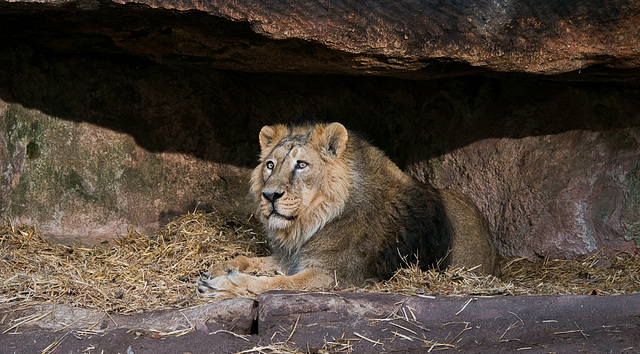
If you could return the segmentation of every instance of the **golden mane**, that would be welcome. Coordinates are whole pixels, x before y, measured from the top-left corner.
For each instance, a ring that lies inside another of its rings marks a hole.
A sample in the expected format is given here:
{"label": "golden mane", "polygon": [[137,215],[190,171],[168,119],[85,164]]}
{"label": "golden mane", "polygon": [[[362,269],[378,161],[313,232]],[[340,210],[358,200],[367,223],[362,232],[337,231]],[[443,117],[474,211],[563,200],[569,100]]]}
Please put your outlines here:
{"label": "golden mane", "polygon": [[[277,187],[296,198],[303,200],[296,211],[295,218],[287,228],[271,227],[266,217],[264,207],[272,207],[262,202],[258,211],[264,224],[268,236],[275,245],[289,252],[296,250],[311,238],[313,234],[341,213],[349,196],[349,190],[352,182],[349,155],[345,153],[348,143],[348,133],[341,124],[323,125],[312,125],[298,126],[293,128],[283,125],[267,126],[262,129],[259,137],[261,148],[260,163],[251,173],[250,190],[256,200],[263,201],[262,194],[268,180],[277,179]],[[302,176],[302,180],[292,184],[290,178],[284,178],[293,172],[285,168],[277,172],[282,175],[271,175],[266,180],[264,175],[265,163],[271,161],[282,164],[282,160],[291,158],[290,152],[295,152],[297,159],[302,159],[313,168],[313,173]]]}

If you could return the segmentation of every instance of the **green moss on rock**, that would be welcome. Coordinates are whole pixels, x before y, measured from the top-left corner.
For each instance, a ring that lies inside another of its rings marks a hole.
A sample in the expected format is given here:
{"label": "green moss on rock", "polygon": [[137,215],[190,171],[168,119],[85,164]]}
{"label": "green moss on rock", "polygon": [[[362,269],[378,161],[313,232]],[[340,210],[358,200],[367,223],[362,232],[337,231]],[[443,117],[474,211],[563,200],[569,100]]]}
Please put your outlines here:
{"label": "green moss on rock", "polygon": [[102,232],[120,227],[123,233],[130,222],[151,230],[166,220],[166,215],[183,214],[199,205],[199,209],[255,209],[246,205],[246,186],[249,170],[224,166],[181,154],[150,152],[139,147],[131,136],[93,125],[59,119],[12,104],[5,112],[0,123],[7,129],[6,137],[11,148],[14,166],[22,166],[14,175],[16,182],[11,191],[9,216],[35,223],[47,233],[58,234],[69,233],[79,235],[83,233]]}

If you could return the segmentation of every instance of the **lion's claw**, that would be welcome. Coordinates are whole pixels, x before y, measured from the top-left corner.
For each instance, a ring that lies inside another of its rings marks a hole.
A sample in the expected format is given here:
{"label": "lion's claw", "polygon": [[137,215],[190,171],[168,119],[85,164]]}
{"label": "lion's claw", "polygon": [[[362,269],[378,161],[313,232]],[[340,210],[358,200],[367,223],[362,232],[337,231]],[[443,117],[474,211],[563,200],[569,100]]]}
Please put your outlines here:
{"label": "lion's claw", "polygon": [[250,282],[252,277],[248,275],[236,272],[230,272],[232,273],[211,278],[200,277],[196,279],[196,283],[198,286],[198,291],[206,297],[214,297],[227,296],[231,294],[240,295],[249,295],[254,293],[247,288]]}

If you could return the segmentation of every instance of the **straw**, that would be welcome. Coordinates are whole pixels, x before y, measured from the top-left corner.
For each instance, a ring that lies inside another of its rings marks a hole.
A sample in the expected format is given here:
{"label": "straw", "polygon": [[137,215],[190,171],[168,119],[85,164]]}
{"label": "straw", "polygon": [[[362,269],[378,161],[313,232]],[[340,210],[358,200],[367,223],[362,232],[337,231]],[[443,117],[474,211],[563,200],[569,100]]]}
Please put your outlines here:
{"label": "straw", "polygon": [[[219,211],[209,213],[197,212],[179,217],[149,237],[130,228],[127,234],[108,243],[92,247],[56,244],[46,240],[35,226],[12,226],[5,222],[0,228],[0,304],[18,305],[36,303],[61,303],[103,311],[107,313],[128,314],[151,310],[186,307],[212,301],[198,296],[194,279],[217,263],[239,255],[263,256],[268,254],[268,247],[253,218],[241,219]],[[521,258],[503,261],[501,278],[476,274],[473,269],[453,268],[442,271],[434,269],[423,271],[414,265],[398,270],[390,280],[374,283],[364,288],[326,289],[332,291],[364,291],[418,295],[477,296],[575,294],[611,295],[640,292],[640,255],[621,254],[608,257],[599,253],[574,260],[532,260]]]}

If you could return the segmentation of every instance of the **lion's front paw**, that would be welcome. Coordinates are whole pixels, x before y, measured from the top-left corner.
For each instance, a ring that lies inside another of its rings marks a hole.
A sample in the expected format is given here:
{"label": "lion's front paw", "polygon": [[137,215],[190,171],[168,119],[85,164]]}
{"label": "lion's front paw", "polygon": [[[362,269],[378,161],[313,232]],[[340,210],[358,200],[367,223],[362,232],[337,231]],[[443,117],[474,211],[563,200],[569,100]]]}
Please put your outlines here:
{"label": "lion's front paw", "polygon": [[248,257],[240,255],[235,258],[226,261],[218,264],[213,267],[209,272],[210,278],[226,275],[235,272],[241,272],[250,273],[246,271],[251,265],[251,259]]}
{"label": "lion's front paw", "polygon": [[256,277],[245,274],[234,272],[225,275],[217,276],[213,278],[200,277],[196,279],[196,283],[198,286],[198,291],[206,297],[219,297],[242,296],[253,296],[260,292],[256,283],[260,283]]}

